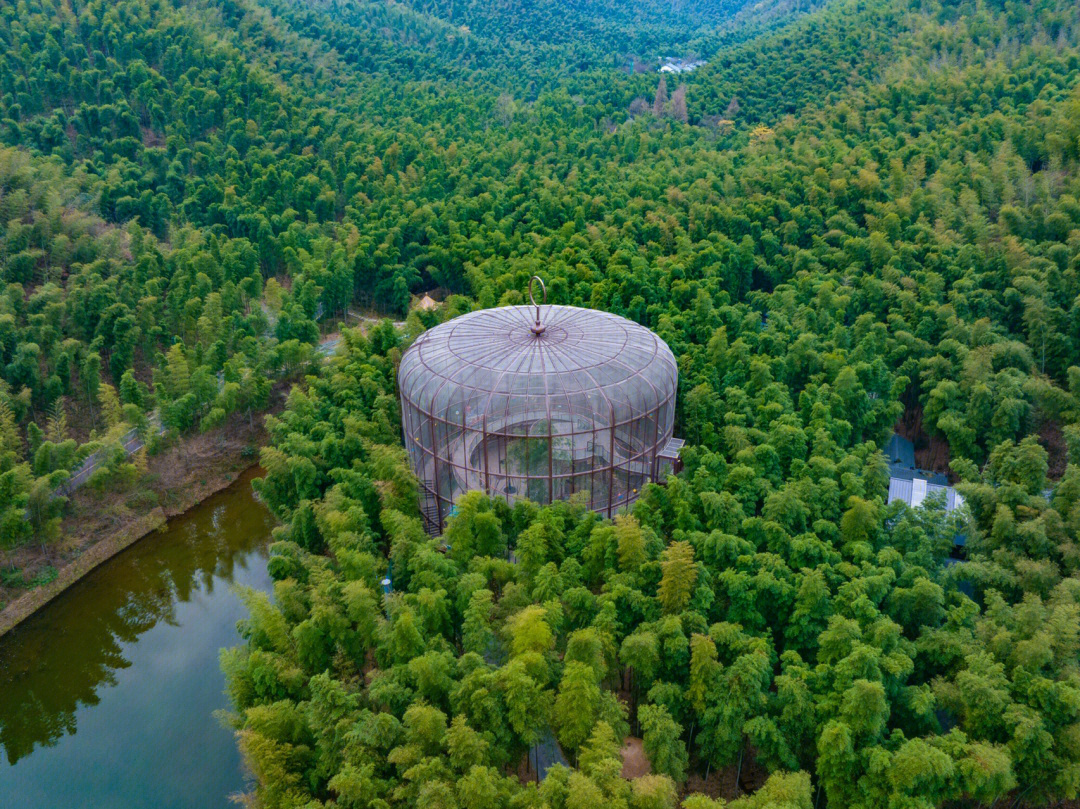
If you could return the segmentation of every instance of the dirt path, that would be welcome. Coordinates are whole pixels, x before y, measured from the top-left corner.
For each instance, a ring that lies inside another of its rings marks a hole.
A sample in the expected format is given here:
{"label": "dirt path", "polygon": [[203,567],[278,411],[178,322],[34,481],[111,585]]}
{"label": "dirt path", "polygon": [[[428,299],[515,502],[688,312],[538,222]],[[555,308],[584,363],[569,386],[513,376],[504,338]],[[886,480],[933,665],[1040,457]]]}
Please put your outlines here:
{"label": "dirt path", "polygon": [[621,776],[625,779],[634,779],[650,773],[651,769],[650,763],[643,749],[642,739],[635,737],[629,736],[624,739],[624,743],[621,752],[623,762]]}

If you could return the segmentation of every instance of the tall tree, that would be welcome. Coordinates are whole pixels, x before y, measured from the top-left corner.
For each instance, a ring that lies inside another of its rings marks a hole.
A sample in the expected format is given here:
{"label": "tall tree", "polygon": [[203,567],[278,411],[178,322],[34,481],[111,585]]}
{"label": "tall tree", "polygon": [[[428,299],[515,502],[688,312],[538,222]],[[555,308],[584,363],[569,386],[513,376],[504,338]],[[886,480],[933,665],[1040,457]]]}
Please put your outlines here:
{"label": "tall tree", "polygon": [[658,597],[665,614],[676,614],[685,609],[690,600],[697,577],[697,569],[695,564],[693,547],[686,541],[671,543],[665,551],[662,564],[662,576],[658,591]]}
{"label": "tall tree", "polygon": [[596,672],[586,664],[575,661],[566,664],[559,686],[555,706],[554,718],[559,740],[565,749],[573,754],[590,735],[597,720],[597,712],[600,701],[600,692]]}
{"label": "tall tree", "polygon": [[664,115],[668,98],[667,93],[666,75],[661,74],[654,99],[653,108],[653,112],[655,116],[660,117]]}

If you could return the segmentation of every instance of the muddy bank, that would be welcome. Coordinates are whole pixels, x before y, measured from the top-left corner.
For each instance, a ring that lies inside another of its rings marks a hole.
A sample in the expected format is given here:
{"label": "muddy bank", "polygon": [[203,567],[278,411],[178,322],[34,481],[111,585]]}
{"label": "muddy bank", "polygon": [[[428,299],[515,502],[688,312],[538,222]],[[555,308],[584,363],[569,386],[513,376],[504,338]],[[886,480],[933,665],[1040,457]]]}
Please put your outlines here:
{"label": "muddy bank", "polygon": [[96,491],[87,486],[72,494],[61,529],[61,539],[46,549],[33,544],[6,552],[3,565],[22,569],[25,581],[44,576],[55,568],[55,578],[31,590],[15,586],[0,587],[0,637],[101,564],[145,536],[163,528],[169,519],[182,515],[216,493],[223,491],[245,472],[258,464],[258,448],[265,440],[262,416],[250,421],[238,415],[217,429],[190,437],[152,456],[141,450],[131,459],[143,470],[136,484],[126,491]]}
{"label": "muddy bank", "polygon": [[146,535],[165,526],[167,519],[161,508],[155,508],[150,514],[120,529],[113,535],[100,540],[92,545],[70,563],[60,568],[56,577],[53,581],[25,593],[8,604],[0,613],[0,636],[5,634],[95,568]]}

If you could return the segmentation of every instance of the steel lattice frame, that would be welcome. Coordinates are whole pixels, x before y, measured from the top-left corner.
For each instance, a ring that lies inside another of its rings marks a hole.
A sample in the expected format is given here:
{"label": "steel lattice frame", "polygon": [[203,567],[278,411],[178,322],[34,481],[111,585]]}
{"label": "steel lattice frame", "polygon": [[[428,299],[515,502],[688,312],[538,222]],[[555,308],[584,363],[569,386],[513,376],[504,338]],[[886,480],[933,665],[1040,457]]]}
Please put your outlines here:
{"label": "steel lattice frame", "polygon": [[420,485],[421,508],[428,532],[440,534],[458,496],[476,488],[511,502],[523,496],[543,504],[581,493],[589,507],[608,516],[636,499],[643,484],[658,479],[658,454],[672,436],[678,367],[668,345],[648,329],[612,314],[575,307],[546,305],[484,309],[454,319],[422,334],[401,359],[398,381],[402,404],[404,440]]}

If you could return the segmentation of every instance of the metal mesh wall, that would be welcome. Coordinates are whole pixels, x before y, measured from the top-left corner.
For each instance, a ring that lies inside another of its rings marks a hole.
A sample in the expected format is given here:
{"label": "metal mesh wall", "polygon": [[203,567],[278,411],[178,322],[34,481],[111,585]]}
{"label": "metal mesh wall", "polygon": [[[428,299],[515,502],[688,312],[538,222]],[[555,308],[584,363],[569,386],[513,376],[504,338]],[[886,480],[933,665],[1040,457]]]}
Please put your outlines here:
{"label": "metal mesh wall", "polygon": [[574,307],[548,305],[488,309],[461,316],[424,333],[403,356],[399,371],[405,443],[421,488],[421,506],[428,531],[440,534],[458,496],[476,488],[511,502],[523,496],[542,504],[580,494],[591,508],[608,515],[634,500],[644,484],[657,478],[657,456],[672,435],[677,377],[676,361],[667,345],[649,330],[616,315]]}

